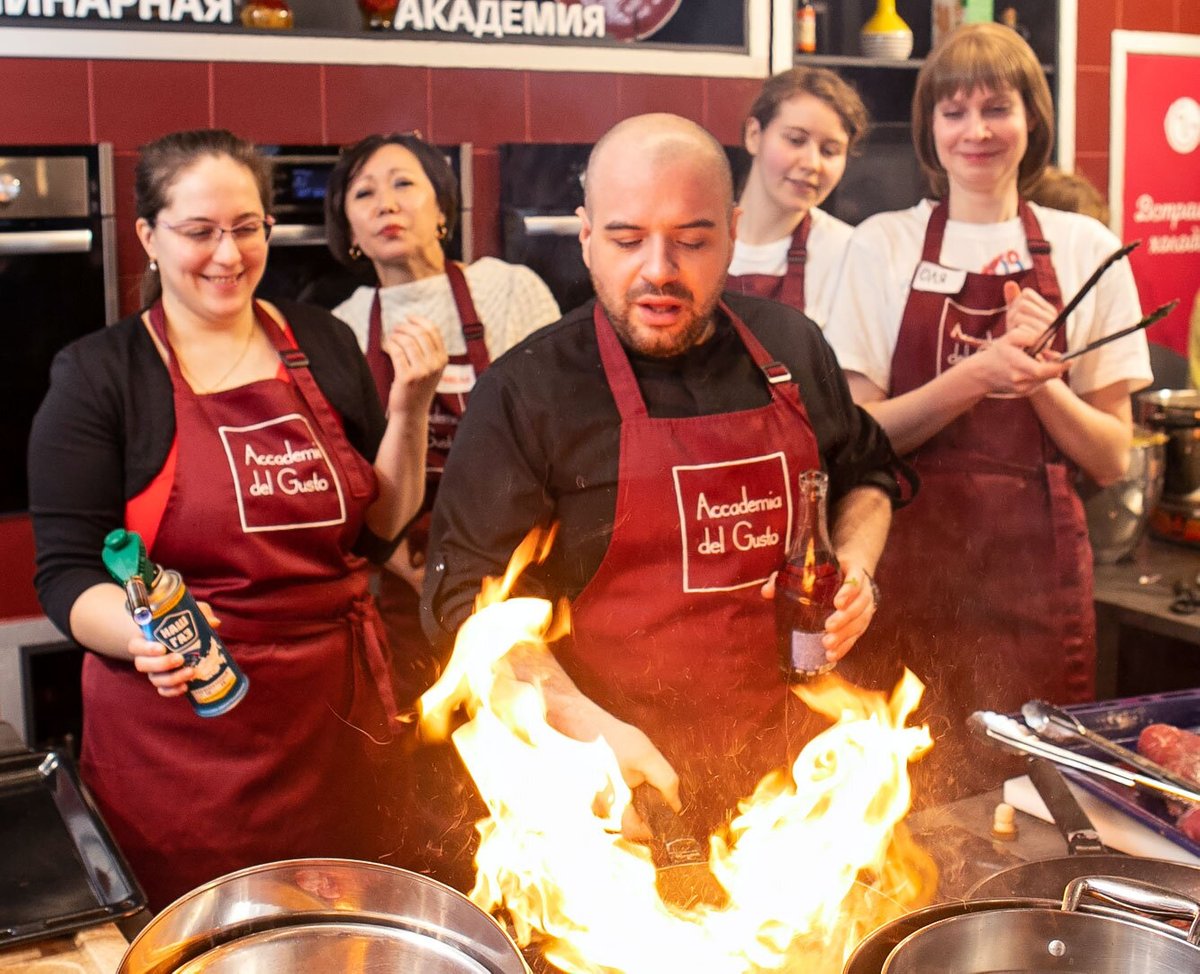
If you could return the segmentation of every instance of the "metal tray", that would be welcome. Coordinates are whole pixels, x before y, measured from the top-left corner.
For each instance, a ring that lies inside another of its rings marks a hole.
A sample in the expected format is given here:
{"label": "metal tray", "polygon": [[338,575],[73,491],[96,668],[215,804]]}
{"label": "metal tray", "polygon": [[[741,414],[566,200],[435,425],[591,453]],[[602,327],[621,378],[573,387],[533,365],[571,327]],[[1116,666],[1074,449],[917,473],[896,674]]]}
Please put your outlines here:
{"label": "metal tray", "polygon": [[89,796],[84,792],[71,759],[55,750],[0,756],[0,949],[20,942],[46,938],[132,915],[145,906],[146,899]]}
{"label": "metal tray", "polygon": [[[1200,688],[1111,700],[1063,707],[1090,729],[1134,751],[1142,728],[1154,723],[1163,723],[1200,733]],[[1064,768],[1062,773],[1083,788],[1189,852],[1200,857],[1200,845],[1186,836],[1174,826],[1174,817],[1160,798],[1079,772]],[[1056,737],[1054,741],[1062,746],[1107,762],[1114,759],[1071,736]]]}

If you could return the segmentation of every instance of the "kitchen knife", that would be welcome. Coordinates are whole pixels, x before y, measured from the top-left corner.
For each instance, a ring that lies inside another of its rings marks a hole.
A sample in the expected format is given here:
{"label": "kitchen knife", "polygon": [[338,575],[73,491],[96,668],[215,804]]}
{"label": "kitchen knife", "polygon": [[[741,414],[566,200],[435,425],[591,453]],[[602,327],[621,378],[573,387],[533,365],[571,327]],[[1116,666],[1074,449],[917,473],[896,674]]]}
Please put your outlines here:
{"label": "kitchen knife", "polygon": [[1028,774],[1031,780],[1067,843],[1069,855],[1101,854],[1106,851],[1095,828],[1075,798],[1058,768],[1045,758],[1029,757],[1027,761]]}
{"label": "kitchen knife", "polygon": [[727,894],[709,868],[706,851],[690,830],[682,817],[671,808],[658,790],[645,783],[633,789],[633,806],[649,827],[652,834],[650,849],[656,869],[656,887],[664,902],[685,909],[693,910],[703,906],[720,908],[727,904]]}

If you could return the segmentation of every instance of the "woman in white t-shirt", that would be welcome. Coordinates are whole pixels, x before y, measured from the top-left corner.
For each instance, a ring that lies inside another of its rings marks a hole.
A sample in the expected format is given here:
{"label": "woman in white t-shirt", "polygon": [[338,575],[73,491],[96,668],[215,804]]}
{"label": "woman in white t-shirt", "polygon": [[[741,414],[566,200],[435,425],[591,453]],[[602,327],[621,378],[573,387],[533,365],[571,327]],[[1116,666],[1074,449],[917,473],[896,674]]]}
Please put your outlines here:
{"label": "woman in white t-shirt", "polygon": [[1141,308],[1127,261],[1111,266],[1040,357],[1027,351],[1096,267],[1121,244],[1096,220],[1023,202],[1050,158],[1054,125],[1051,98],[1043,72],[1028,45],[1012,30],[991,23],[960,27],[934,51],[920,70],[913,102],[913,142],[937,200],[865,220],[852,235],[826,334],[846,374],[855,399],[876,417],[923,480],[913,504],[897,512],[879,575],[885,597],[875,624],[876,654],[862,653],[877,678],[890,679],[904,663],[928,684],[925,715],[936,734],[929,780],[949,779],[940,799],[992,786],[1002,771],[987,747],[971,751],[964,719],[975,708],[1010,712],[1034,696],[1061,703],[1092,699],[1096,648],[1091,561],[1083,510],[1071,482],[1077,469],[1103,485],[1119,478],[1126,469],[1131,430],[1130,394],[1151,381],[1145,338],[1140,334],[1111,343],[1067,366],[1056,358],[1137,321]]}
{"label": "woman in white t-shirt", "polygon": [[[386,627],[397,692],[411,704],[437,677],[439,664],[419,624],[419,595],[423,581],[428,518],[445,460],[478,375],[497,357],[537,329],[561,317],[551,291],[531,269],[486,257],[465,267],[447,258],[442,245],[460,215],[457,179],[441,151],[415,134],[371,135],[343,151],[329,179],[326,197],[326,229],[330,250],[344,265],[357,270],[369,262],[378,286],[360,288],[332,311],[352,327],[381,390],[390,384],[387,359],[379,354],[383,338],[407,320],[430,321],[439,329],[450,356],[431,407],[424,507],[379,578],[377,602]],[[469,858],[445,838],[449,824],[484,811],[468,807],[469,787],[449,751],[426,748],[400,767],[385,773],[403,779],[398,800],[402,830],[395,840],[398,863],[432,873],[449,882],[469,882]]]}
{"label": "woman in white t-shirt", "polygon": [[818,208],[835,188],[844,174],[847,158],[864,137],[868,124],[867,112],[856,90],[828,69],[803,67],[782,72],[765,81],[744,124],[744,144],[753,161],[738,203],[741,211],[727,288],[770,298],[798,308],[823,327],[852,227]]}

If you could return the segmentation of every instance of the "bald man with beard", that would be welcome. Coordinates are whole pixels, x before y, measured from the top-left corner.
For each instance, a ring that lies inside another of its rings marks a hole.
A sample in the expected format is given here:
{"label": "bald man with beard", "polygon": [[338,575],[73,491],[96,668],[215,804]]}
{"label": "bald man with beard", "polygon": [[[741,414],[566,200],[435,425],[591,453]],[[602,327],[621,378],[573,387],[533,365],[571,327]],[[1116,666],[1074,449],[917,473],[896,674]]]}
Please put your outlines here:
{"label": "bald man with beard", "polygon": [[[771,573],[784,564],[797,474],[818,467],[830,473],[831,535],[846,578],[823,639],[830,660],[848,653],[874,613],[873,586],[865,583],[883,548],[892,510],[909,488],[885,436],[871,418],[853,405],[836,360],[811,320],[782,304],[723,292],[737,221],[730,170],[723,148],[694,122],[656,113],[621,121],[598,142],[588,161],[580,243],[598,298],[531,336],[492,365],[479,381],[447,464],[434,514],[423,610],[427,633],[446,653],[485,576],[502,574],[514,549],[534,526],[559,523],[557,540],[546,563],[526,570],[518,594],[570,599],[573,634],[556,644],[553,658],[509,653],[519,676],[544,687],[551,724],[580,741],[606,737],[631,787],[649,782],[703,834],[724,821],[767,770],[782,766],[812,727],[791,707],[775,644]],[[626,814],[627,834],[643,832],[637,815]]]}

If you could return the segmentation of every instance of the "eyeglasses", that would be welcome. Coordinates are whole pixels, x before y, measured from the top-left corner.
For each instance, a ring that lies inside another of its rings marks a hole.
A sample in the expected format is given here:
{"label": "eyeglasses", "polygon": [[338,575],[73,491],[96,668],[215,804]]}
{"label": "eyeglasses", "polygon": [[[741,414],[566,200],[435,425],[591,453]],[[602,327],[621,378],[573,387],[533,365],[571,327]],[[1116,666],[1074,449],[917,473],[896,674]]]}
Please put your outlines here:
{"label": "eyeglasses", "polygon": [[186,221],[176,224],[171,224],[161,221],[157,224],[180,235],[197,247],[214,250],[219,246],[224,234],[229,233],[238,249],[245,249],[268,240],[275,221],[273,217],[267,216],[244,221],[231,227],[223,227],[217,224],[205,221]]}

